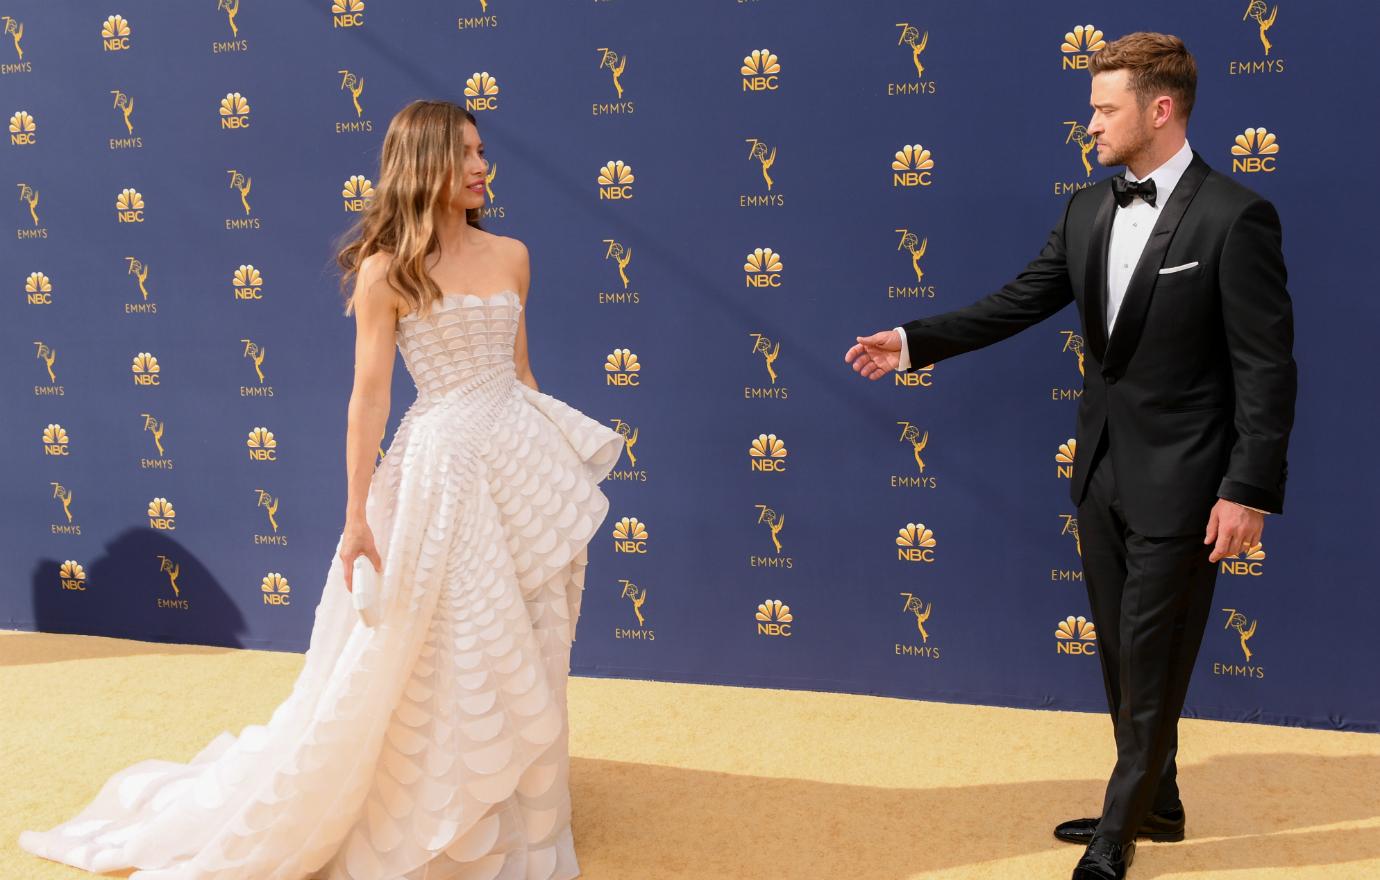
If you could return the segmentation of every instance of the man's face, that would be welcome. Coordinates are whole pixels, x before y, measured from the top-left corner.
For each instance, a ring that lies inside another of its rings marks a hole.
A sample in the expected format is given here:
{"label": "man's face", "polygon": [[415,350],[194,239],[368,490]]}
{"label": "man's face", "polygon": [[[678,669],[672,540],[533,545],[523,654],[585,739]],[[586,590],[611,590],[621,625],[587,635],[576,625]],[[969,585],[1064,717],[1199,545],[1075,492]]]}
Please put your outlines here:
{"label": "man's face", "polygon": [[1150,146],[1153,136],[1150,119],[1154,109],[1153,102],[1142,109],[1129,85],[1130,72],[1123,69],[1097,73],[1092,80],[1090,103],[1094,111],[1087,127],[1088,133],[1097,138],[1097,161],[1103,166],[1126,165]]}

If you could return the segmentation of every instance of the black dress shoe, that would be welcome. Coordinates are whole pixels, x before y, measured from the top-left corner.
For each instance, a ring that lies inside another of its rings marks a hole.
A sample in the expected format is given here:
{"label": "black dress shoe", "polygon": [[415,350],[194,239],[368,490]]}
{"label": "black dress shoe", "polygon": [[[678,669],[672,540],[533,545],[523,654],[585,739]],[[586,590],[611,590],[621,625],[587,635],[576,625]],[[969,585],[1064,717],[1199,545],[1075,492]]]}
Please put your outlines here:
{"label": "black dress shoe", "polygon": [[[1137,837],[1149,839],[1154,842],[1178,842],[1183,840],[1186,820],[1184,809],[1181,805],[1172,809],[1153,812],[1147,816],[1137,833]],[[1057,826],[1053,835],[1063,841],[1085,845],[1091,842],[1099,822],[1097,818],[1087,818],[1067,821]]]}
{"label": "black dress shoe", "polygon": [[1109,838],[1095,837],[1088,847],[1072,874],[1072,880],[1123,880],[1134,856],[1135,842],[1129,842],[1124,847]]}

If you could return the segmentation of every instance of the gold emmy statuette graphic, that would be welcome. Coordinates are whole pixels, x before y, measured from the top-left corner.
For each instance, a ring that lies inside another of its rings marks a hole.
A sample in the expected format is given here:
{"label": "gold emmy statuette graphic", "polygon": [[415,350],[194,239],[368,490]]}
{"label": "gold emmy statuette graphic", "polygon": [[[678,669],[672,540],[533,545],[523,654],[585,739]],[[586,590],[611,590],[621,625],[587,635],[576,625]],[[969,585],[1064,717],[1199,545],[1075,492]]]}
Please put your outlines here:
{"label": "gold emmy statuette graphic", "polygon": [[276,514],[280,505],[280,499],[269,495],[265,490],[259,489],[255,489],[257,496],[256,506],[263,507],[266,511],[270,521],[273,532],[277,532],[279,528],[276,518]]}
{"label": "gold emmy statuette graphic", "polygon": [[1247,643],[1253,637],[1257,630],[1258,620],[1250,620],[1241,612],[1236,609],[1220,609],[1229,616],[1223,629],[1233,629],[1239,634],[1239,642],[1247,663],[1251,661],[1253,654]]}
{"label": "gold emmy statuette graphic", "polygon": [[779,77],[781,66],[778,56],[766,49],[754,50],[744,58],[740,71],[743,78],[742,91],[747,92],[773,91],[779,87]]}
{"label": "gold emmy statuette graphic", "polygon": [[1267,31],[1274,25],[1278,10],[1278,3],[1271,10],[1263,0],[1250,0],[1242,20],[1253,20],[1257,23],[1259,31],[1259,37],[1264,50],[1264,54],[1268,57],[1273,44],[1266,35]]}
{"label": "gold emmy statuette graphic", "polygon": [[168,574],[169,582],[174,593],[175,597],[180,597],[180,590],[177,580],[180,574],[180,565],[172,560],[168,557],[161,555],[157,557],[160,561],[160,572]]}
{"label": "gold emmy statuette graphic", "polygon": [[622,580],[623,587],[621,598],[631,600],[639,627],[644,627],[646,623],[642,608],[646,604],[647,592],[644,587],[639,594],[637,586],[630,581]]}
{"label": "gold emmy statuette graphic", "polygon": [[617,266],[620,278],[624,289],[628,289],[630,282],[626,272],[631,259],[631,248],[626,248],[614,239],[603,240],[608,246],[605,259],[615,261]]}
{"label": "gold emmy statuette graphic", "polygon": [[249,178],[234,169],[228,169],[227,173],[230,177],[229,187],[238,191],[247,217],[251,212],[248,196],[252,185],[252,178]]}
{"label": "gold emmy statuette graphic", "polygon": [[53,488],[54,492],[53,497],[60,501],[68,523],[72,523],[73,519],[71,508],[73,493],[69,489],[56,482],[49,483]]}
{"label": "gold emmy statuette graphic", "polygon": [[44,361],[51,383],[56,385],[56,380],[53,368],[55,360],[56,354],[55,350],[40,341],[35,341],[36,349],[36,356]]}
{"label": "gold emmy statuette graphic", "polygon": [[770,599],[758,605],[755,614],[758,633],[762,635],[787,637],[791,636],[791,625],[793,621],[793,615],[789,606],[778,599]]}
{"label": "gold emmy statuette graphic", "polygon": [[140,413],[144,420],[143,430],[148,431],[152,434],[159,456],[161,457],[165,455],[165,449],[161,441],[165,431],[165,423],[157,420],[152,415],[145,413]]}
{"label": "gold emmy statuette graphic", "polygon": [[630,467],[636,467],[637,458],[633,450],[638,441],[640,429],[635,429],[620,419],[612,419],[616,433],[624,438],[625,449],[628,455]]}
{"label": "gold emmy statuette graphic", "polygon": [[492,186],[497,174],[497,168],[496,163],[491,163],[485,177],[485,185],[488,198],[491,203],[496,200]]}
{"label": "gold emmy statuette graphic", "polygon": [[1064,522],[1060,535],[1070,535],[1074,538],[1078,554],[1081,559],[1081,539],[1079,528],[1078,519],[1072,515],[1059,515]]}
{"label": "gold emmy statuette graphic", "polygon": [[1080,151],[1080,160],[1085,170],[1085,177],[1090,177],[1092,173],[1092,167],[1087,157],[1096,147],[1096,138],[1089,134],[1085,126],[1075,121],[1067,121],[1062,124],[1071,127],[1065,143],[1070,144],[1076,143]]}
{"label": "gold emmy statuette graphic", "polygon": [[923,271],[920,266],[920,260],[926,252],[928,238],[921,240],[917,235],[906,229],[902,228],[893,230],[902,234],[897,250],[905,250],[910,253],[912,266],[918,284],[923,282]]}
{"label": "gold emmy statuette graphic", "polygon": [[1060,331],[1061,334],[1065,336],[1065,342],[1062,351],[1067,352],[1072,352],[1076,355],[1078,368],[1080,376],[1085,376],[1085,362],[1084,339],[1074,331]]}
{"label": "gold emmy statuette graphic", "polygon": [[779,288],[782,282],[781,275],[783,268],[781,256],[769,247],[759,247],[747,255],[743,268],[745,272],[745,284],[749,287],[759,288],[766,287]]}
{"label": "gold emmy statuette graphic", "polygon": [[1055,632],[1057,653],[1062,654],[1091,656],[1096,654],[1096,631],[1093,623],[1082,616],[1075,617],[1071,615],[1058,624]]}
{"label": "gold emmy statuette graphic", "polygon": [[36,210],[37,205],[39,201],[39,192],[25,183],[19,183],[18,186],[20,191],[19,196],[20,200],[26,202],[28,206],[34,226],[38,227],[40,223]]}
{"label": "gold emmy statuette graphic", "polygon": [[928,30],[922,36],[918,29],[906,23],[899,23],[895,26],[901,29],[901,33],[897,46],[905,45],[910,47],[913,61],[917,74],[918,79],[924,79],[924,68],[920,57],[926,47],[928,39]]}
{"label": "gold emmy statuette graphic", "polygon": [[362,106],[359,99],[364,87],[364,79],[345,69],[337,71],[342,75],[341,90],[348,91],[351,95],[354,107],[358,117],[362,117]]}
{"label": "gold emmy statuette graphic", "polygon": [[759,333],[749,333],[754,339],[753,354],[762,354],[772,385],[777,384],[778,376],[773,366],[780,354],[780,342],[773,343],[771,339]]}
{"label": "gold emmy statuette graphic", "polygon": [[922,637],[922,643],[927,644],[929,637],[924,625],[931,617],[933,606],[932,602],[927,606],[923,601],[909,592],[900,593],[906,600],[903,607],[903,612],[913,613],[916,619],[918,630]]}
{"label": "gold emmy statuette graphic", "polygon": [[24,59],[24,52],[21,43],[24,33],[24,24],[8,16],[4,16],[4,33],[12,37],[14,47],[20,61]]}
{"label": "gold emmy statuette graphic", "polygon": [[924,474],[926,467],[921,454],[927,445],[929,436],[926,430],[922,436],[918,427],[905,421],[897,422],[902,428],[900,442],[908,442],[912,445],[914,458],[920,474]]}
{"label": "gold emmy statuette graphic", "polygon": [[769,527],[772,541],[777,555],[781,554],[782,546],[779,535],[784,525],[784,514],[780,514],[772,509],[764,505],[755,505],[759,512],[757,524],[764,524]]}
{"label": "gold emmy statuette graphic", "polygon": [[774,181],[768,170],[775,164],[777,152],[776,147],[771,147],[769,153],[767,144],[754,138],[746,139],[750,146],[748,161],[756,160],[760,163],[762,175],[769,192],[773,189]]}
{"label": "gold emmy statuette graphic", "polygon": [[260,385],[265,382],[265,377],[262,366],[266,353],[266,349],[253,342],[249,339],[241,339],[240,341],[245,344],[243,353],[243,357],[251,359],[253,363]]}
{"label": "gold emmy statuette graphic", "polygon": [[240,6],[239,0],[218,0],[217,9],[225,11],[232,31],[232,36],[238,37],[238,29],[236,21]]}
{"label": "gold emmy statuette graphic", "polygon": [[128,255],[125,259],[128,261],[127,274],[134,276],[137,281],[138,287],[141,293],[143,300],[147,301],[149,296],[149,292],[146,286],[146,282],[149,274],[149,266],[136,258]]}
{"label": "gold emmy statuette graphic", "polygon": [[114,109],[120,110],[129,135],[133,136],[133,128],[131,118],[134,102],[133,98],[120,90],[112,90],[111,94],[114,95]]}
{"label": "gold emmy statuette graphic", "polygon": [[596,50],[601,55],[599,69],[608,69],[611,73],[614,86],[616,90],[618,99],[622,99],[624,92],[624,88],[621,82],[621,76],[626,68],[627,62],[627,55],[620,56],[615,52],[607,48],[600,48]]}
{"label": "gold emmy statuette graphic", "polygon": [[1090,65],[1090,54],[1104,48],[1107,44],[1103,33],[1090,24],[1078,26],[1065,34],[1060,48],[1063,55],[1062,70],[1087,70]]}
{"label": "gold emmy statuette graphic", "polygon": [[632,185],[635,181],[632,167],[621,160],[614,160],[605,164],[600,170],[597,176],[601,200],[627,200],[633,198]]}

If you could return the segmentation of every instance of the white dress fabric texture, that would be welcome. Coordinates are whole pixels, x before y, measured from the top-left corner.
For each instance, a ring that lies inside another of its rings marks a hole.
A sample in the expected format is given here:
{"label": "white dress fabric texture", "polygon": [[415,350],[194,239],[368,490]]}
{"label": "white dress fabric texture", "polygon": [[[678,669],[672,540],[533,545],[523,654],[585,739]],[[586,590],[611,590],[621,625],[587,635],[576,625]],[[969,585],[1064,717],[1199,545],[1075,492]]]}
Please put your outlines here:
{"label": "white dress fabric texture", "polygon": [[587,544],[607,514],[609,502],[598,486],[622,454],[623,437],[566,404],[517,382],[512,353],[522,304],[515,291],[488,296],[448,295],[427,314],[401,317],[396,340],[419,392],[372,477],[365,513],[383,561],[381,623],[363,626],[345,588],[338,544],[315,616],[305,663],[291,693],[265,724],[220,733],[187,764],[148,759],[115,773],[77,816],[45,832],[23,831],[19,845],[33,854],[95,872],[136,868],[132,880],[567,880],[579,874],[571,833],[566,685],[587,560]]}

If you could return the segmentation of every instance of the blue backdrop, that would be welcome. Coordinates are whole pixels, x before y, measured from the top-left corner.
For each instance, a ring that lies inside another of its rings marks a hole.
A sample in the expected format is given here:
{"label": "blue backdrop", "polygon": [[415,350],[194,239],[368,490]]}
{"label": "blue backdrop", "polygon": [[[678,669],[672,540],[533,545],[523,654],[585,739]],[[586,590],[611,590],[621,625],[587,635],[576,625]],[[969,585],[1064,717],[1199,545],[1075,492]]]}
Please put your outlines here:
{"label": "blue backdrop", "polygon": [[[1294,0],[1139,3],[703,2],[694,3],[322,0],[156,3],[132,0],[98,13],[84,3],[0,2],[0,109],[8,123],[0,343],[4,372],[0,622],[11,628],[303,651],[343,518],[345,407],[350,388],[353,330],[335,289],[334,244],[372,188],[380,142],[392,113],[419,96],[469,102],[494,164],[486,228],[526,240],[534,258],[527,328],[541,388],[627,433],[631,446],[608,484],[612,515],[594,542],[574,665],[583,674],[833,690],[1017,706],[1103,710],[1066,475],[1080,378],[1076,316],[1071,309],[1005,343],[910,378],[864,383],[841,360],[853,337],[967,303],[1001,285],[1037,253],[1069,193],[1109,173],[1083,164],[1091,51],[1133,29],[1178,33],[1198,58],[1200,83],[1189,140],[1207,161],[1278,204],[1296,312],[1301,385],[1286,516],[1270,518],[1258,552],[1225,564],[1187,711],[1206,717],[1376,730],[1380,713],[1371,625],[1380,615],[1370,554],[1378,485],[1370,447],[1378,422],[1366,354],[1378,317],[1366,220],[1378,190],[1361,157],[1376,137],[1375,6]],[[413,394],[399,361],[389,436]]]}

